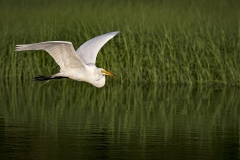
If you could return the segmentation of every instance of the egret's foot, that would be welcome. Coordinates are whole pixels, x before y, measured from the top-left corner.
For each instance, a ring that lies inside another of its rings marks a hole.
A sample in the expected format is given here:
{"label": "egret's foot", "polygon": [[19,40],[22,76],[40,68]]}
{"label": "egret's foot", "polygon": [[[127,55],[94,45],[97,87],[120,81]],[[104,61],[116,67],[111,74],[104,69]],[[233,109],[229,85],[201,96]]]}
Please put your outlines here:
{"label": "egret's foot", "polygon": [[38,76],[33,79],[36,81],[42,81],[49,80],[56,79],[69,78],[67,77],[60,76],[54,77],[40,76],[39,76]]}
{"label": "egret's foot", "polygon": [[50,80],[51,78],[52,77],[42,76],[38,76],[33,78],[35,79],[33,80],[37,81],[41,81]]}

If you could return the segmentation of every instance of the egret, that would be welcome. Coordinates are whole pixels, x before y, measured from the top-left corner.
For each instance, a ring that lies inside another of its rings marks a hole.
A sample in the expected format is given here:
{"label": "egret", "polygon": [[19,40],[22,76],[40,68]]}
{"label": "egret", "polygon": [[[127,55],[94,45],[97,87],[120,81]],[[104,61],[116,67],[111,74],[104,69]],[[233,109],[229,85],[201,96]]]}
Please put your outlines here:
{"label": "egret", "polygon": [[37,50],[44,50],[48,52],[52,56],[55,61],[60,67],[60,72],[49,77],[45,76],[38,76],[34,78],[37,81],[42,81],[56,79],[69,78],[74,80],[87,82],[99,88],[104,86],[106,81],[105,77],[106,75],[111,76],[116,76],[111,72],[104,70],[106,69],[96,67],[96,58],[98,53],[102,46],[116,35],[119,34],[119,30],[101,35],[89,40],[83,44],[75,51],[71,42],[65,41],[50,41],[30,44],[16,45],[16,51]]}

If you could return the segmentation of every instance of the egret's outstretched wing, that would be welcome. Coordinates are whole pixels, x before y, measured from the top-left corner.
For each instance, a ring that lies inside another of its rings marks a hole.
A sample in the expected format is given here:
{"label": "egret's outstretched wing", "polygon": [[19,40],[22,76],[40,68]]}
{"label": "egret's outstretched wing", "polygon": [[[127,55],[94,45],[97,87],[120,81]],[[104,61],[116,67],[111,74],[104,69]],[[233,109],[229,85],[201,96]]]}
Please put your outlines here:
{"label": "egret's outstretched wing", "polygon": [[61,41],[49,41],[47,42],[43,42],[31,44],[16,45],[16,51],[35,50],[44,50],[48,52],[54,59],[61,69],[61,72],[66,70],[70,68],[77,68],[86,66],[78,56],[75,51],[71,42]]}
{"label": "egret's outstretched wing", "polygon": [[77,54],[83,62],[87,65],[95,65],[97,55],[99,51],[106,42],[107,42],[116,35],[119,34],[119,31],[114,31],[116,32],[112,32],[101,35],[96,37],[92,39],[91,39],[80,46],[76,51]]}

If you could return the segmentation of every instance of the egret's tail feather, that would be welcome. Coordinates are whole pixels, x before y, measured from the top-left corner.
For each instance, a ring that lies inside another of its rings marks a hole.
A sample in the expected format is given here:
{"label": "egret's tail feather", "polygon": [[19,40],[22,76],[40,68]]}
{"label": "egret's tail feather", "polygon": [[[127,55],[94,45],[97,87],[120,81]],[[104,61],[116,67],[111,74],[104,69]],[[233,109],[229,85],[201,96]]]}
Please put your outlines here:
{"label": "egret's tail feather", "polygon": [[40,76],[34,77],[34,80],[37,81],[44,81],[49,80],[56,79],[69,78],[67,77],[60,76],[54,77]]}

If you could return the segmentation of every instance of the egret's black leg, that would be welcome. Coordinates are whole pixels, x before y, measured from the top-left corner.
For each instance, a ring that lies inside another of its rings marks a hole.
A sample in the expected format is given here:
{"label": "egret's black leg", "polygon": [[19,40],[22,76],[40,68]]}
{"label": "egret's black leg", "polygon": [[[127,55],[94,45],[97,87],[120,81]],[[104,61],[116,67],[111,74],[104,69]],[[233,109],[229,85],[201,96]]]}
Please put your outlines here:
{"label": "egret's black leg", "polygon": [[40,76],[34,77],[34,80],[37,81],[42,81],[49,80],[56,79],[69,78],[67,77],[60,76],[54,77]]}

